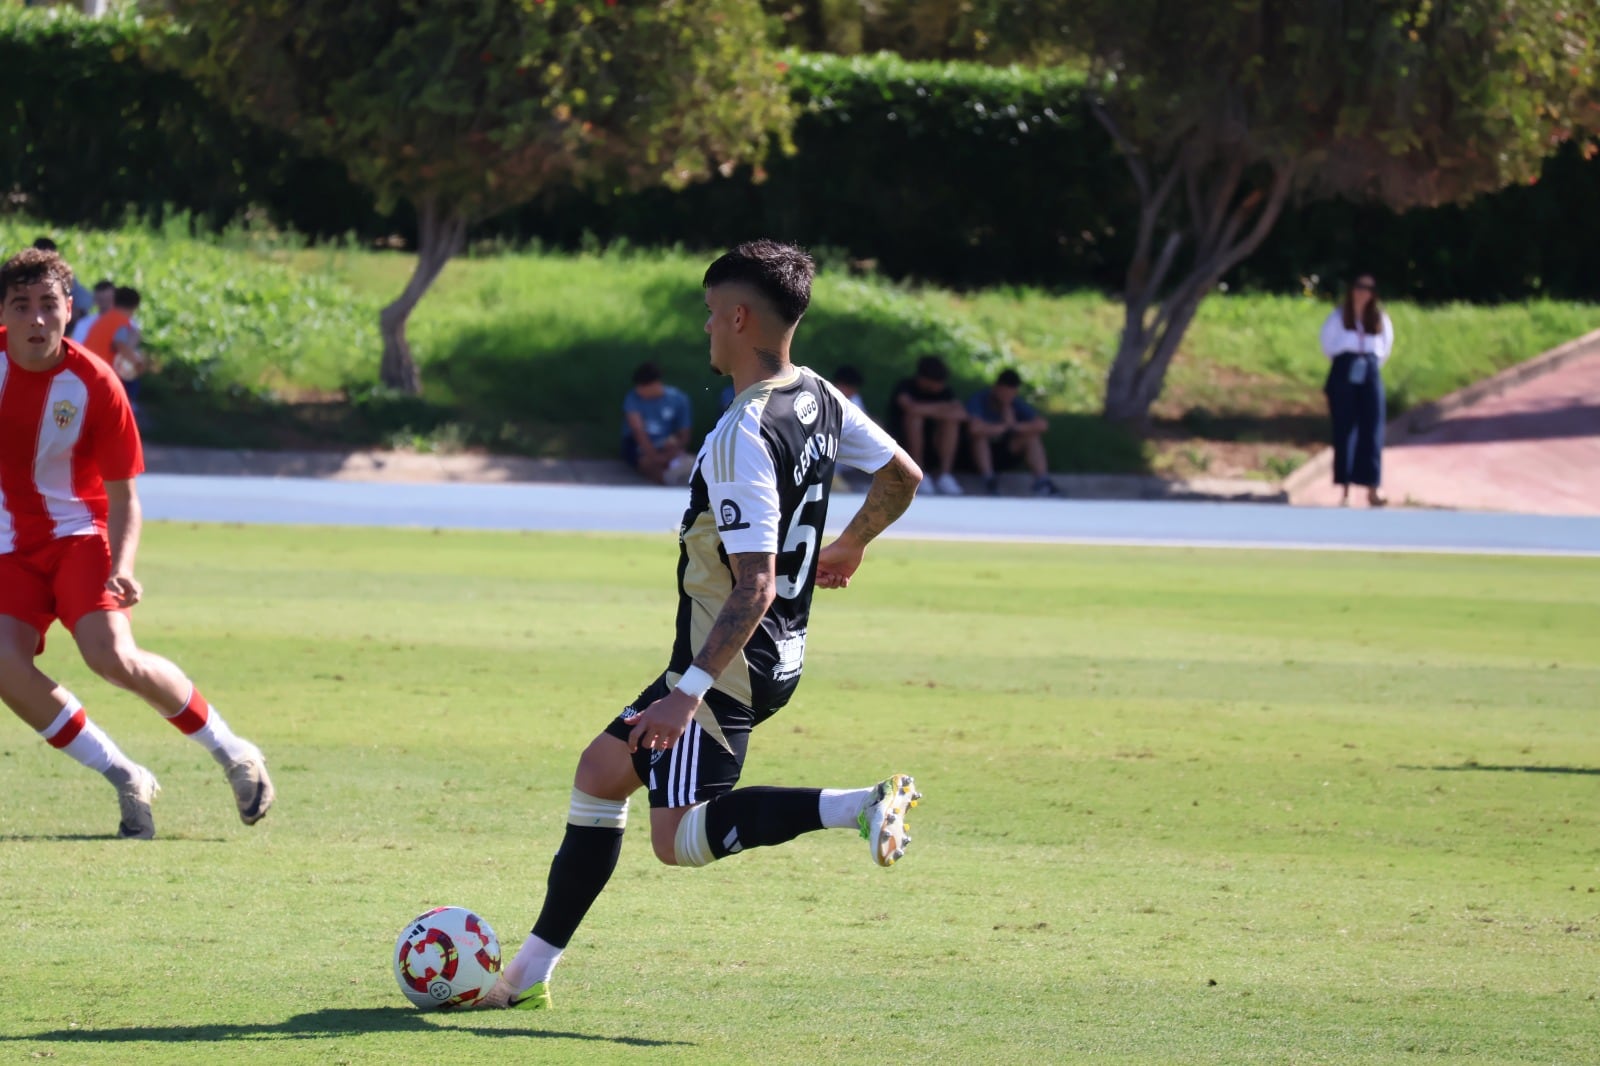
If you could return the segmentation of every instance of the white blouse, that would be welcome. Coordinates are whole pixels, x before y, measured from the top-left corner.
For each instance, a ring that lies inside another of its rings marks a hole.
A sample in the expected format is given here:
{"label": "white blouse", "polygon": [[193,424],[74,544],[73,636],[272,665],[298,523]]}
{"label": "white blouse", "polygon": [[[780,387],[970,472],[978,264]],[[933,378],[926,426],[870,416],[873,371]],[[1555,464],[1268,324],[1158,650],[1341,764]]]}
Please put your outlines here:
{"label": "white blouse", "polygon": [[1373,354],[1380,366],[1386,362],[1392,350],[1394,335],[1392,322],[1386,313],[1380,313],[1382,330],[1377,334],[1366,333],[1358,324],[1356,329],[1345,329],[1342,308],[1336,307],[1330,314],[1322,326],[1320,338],[1323,352],[1330,360],[1345,352],[1361,352]]}

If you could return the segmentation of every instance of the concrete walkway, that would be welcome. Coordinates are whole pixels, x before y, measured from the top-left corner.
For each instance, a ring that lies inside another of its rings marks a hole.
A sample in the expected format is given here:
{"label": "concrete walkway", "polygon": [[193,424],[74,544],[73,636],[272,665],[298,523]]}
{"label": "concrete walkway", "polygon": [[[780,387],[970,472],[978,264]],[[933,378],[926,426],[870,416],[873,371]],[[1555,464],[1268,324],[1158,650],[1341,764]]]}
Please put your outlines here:
{"label": "concrete walkway", "polygon": [[[391,451],[324,452],[225,450],[150,445],[145,450],[147,468],[152,474],[321,479],[339,481],[406,483],[554,484],[647,487],[646,481],[619,460],[593,459],[564,460],[476,454],[427,454]],[[1173,481],[1151,476],[1100,475],[1056,475],[1054,479],[1063,496],[1074,499],[1121,500],[1192,500],[1273,503],[1287,502],[1287,496],[1277,483],[1244,479],[1208,478]],[[1030,480],[1027,474],[1002,474],[1002,496],[1027,496]],[[983,498],[977,477],[960,477],[968,494]]]}
{"label": "concrete walkway", "polygon": [[[1600,335],[1598,331],[1390,423],[1384,457],[1384,490],[1393,505],[1560,515],[1600,515]],[[1331,455],[1325,452],[1286,482],[1292,503],[1335,506],[1340,493],[1331,481]],[[1366,506],[1364,490],[1352,490],[1352,506]]]}

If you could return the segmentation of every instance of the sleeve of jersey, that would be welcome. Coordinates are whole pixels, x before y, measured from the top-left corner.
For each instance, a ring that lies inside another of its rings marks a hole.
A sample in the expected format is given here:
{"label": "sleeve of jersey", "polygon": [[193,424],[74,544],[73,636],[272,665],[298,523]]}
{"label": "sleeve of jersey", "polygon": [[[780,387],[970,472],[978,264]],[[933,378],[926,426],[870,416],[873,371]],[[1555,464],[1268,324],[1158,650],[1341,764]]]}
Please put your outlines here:
{"label": "sleeve of jersey", "polygon": [[874,473],[886,465],[895,453],[896,443],[889,433],[848,400],[839,395],[842,406],[841,433],[837,461],[868,473]]}
{"label": "sleeve of jersey", "polygon": [[707,456],[701,467],[708,489],[708,501],[716,520],[718,533],[726,553],[778,553],[780,503],[773,460],[759,432],[757,418],[753,415],[739,420],[707,444]]}
{"label": "sleeve of jersey", "polygon": [[142,445],[131,407],[121,386],[106,383],[99,392],[103,414],[94,428],[93,457],[102,479],[106,481],[125,481],[144,473]]}

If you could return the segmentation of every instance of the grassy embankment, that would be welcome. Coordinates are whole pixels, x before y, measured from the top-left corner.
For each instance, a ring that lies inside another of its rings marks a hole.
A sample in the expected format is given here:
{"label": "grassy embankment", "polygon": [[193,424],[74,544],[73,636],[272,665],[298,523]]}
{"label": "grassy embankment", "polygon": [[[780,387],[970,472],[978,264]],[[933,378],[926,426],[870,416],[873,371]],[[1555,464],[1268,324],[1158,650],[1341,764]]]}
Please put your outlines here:
{"label": "grassy embankment", "polygon": [[[149,342],[166,369],[150,386],[154,440],[212,445],[327,446],[377,443],[429,448],[480,447],[527,454],[612,455],[621,395],[636,362],[655,358],[691,394],[702,429],[714,419],[720,383],[706,375],[700,278],[707,256],[677,252],[620,252],[571,256],[528,253],[464,258],[452,263],[414,315],[410,334],[427,382],[422,401],[390,397],[372,388],[378,357],[376,310],[399,292],[411,267],[405,254],[314,247],[237,232],[205,241],[131,226],[118,232],[60,231],[55,235],[87,283],[105,275],[143,290]],[[1019,365],[1055,421],[1048,443],[1057,470],[1285,473],[1321,443],[1323,417],[1317,330],[1328,306],[1322,299],[1220,294],[1206,303],[1176,362],[1151,440],[1138,442],[1094,416],[1120,323],[1121,306],[1102,294],[1008,290],[956,293],[824,270],[797,347],[801,360],[825,371],[847,361],[865,371],[869,401],[880,411],[894,381],[922,354],[941,353],[951,364],[963,393],[979,387],[1002,362]],[[1428,401],[1600,325],[1600,307],[1533,301],[1504,307],[1393,305],[1399,340],[1387,380],[1397,407]],[[16,248],[42,229],[36,222],[0,221],[0,247]]]}

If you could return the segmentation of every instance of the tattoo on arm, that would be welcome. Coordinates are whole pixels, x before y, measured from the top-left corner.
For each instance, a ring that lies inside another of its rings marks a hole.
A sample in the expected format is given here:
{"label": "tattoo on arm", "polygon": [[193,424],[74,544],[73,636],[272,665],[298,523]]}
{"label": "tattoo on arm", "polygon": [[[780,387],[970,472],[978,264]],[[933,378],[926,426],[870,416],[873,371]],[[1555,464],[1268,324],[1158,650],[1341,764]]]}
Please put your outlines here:
{"label": "tattoo on arm", "polygon": [[783,357],[779,352],[762,347],[755,347],[755,353],[760,361],[763,370],[769,374],[776,374],[781,370],[783,363]]}
{"label": "tattoo on arm", "polygon": [[845,529],[843,536],[852,538],[864,545],[871,541],[902,515],[910,504],[921,480],[921,473],[903,450],[897,449],[894,458],[876,473],[862,505]]}
{"label": "tattoo on arm", "polygon": [[693,665],[700,667],[715,677],[742,651],[775,598],[775,555],[768,553],[741,553],[728,557],[735,576],[735,585],[723,605],[702,647],[695,656]]}

